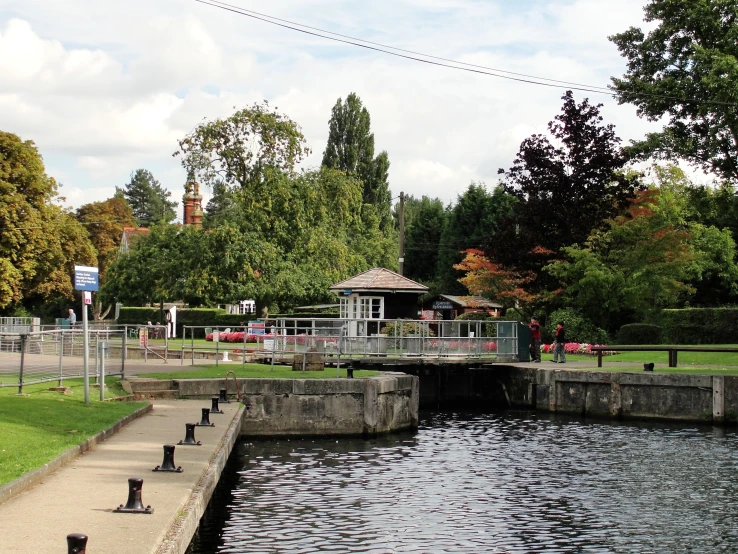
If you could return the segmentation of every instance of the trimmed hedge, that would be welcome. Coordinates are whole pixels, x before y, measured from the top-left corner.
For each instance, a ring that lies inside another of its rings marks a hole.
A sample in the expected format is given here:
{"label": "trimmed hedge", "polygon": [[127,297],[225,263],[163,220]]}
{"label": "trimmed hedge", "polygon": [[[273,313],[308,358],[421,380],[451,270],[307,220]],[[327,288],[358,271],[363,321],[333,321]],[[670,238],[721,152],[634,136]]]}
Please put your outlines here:
{"label": "trimmed hedge", "polygon": [[664,342],[670,344],[735,344],[738,340],[738,308],[689,308],[687,309],[666,309],[661,312],[661,320],[662,334]]}
{"label": "trimmed hedge", "polygon": [[618,343],[624,345],[656,345],[661,344],[661,340],[662,330],[660,326],[651,324],[637,323],[622,325],[616,338]]}

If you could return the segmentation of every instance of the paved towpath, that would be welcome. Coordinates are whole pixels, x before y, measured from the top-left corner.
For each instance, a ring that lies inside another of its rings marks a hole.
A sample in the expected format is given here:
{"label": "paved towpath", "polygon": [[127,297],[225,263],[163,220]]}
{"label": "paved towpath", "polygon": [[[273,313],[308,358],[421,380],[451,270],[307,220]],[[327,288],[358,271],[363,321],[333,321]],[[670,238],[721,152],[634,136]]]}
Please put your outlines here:
{"label": "paved towpath", "polygon": [[[40,484],[0,505],[0,552],[5,553],[56,554],[67,551],[66,536],[71,533],[83,533],[89,536],[87,554],[142,554],[155,552],[208,468],[238,410],[238,403],[220,404],[224,414],[209,414],[215,427],[196,427],[195,434],[202,446],[176,446],[174,456],[175,464],[183,467],[184,473],[166,473],[152,472],[153,468],[163,462],[163,444],[175,444],[185,436],[185,423],[200,422],[201,408],[210,406],[210,402],[203,400],[156,400],[152,411],[123,427],[121,431],[48,477]],[[112,511],[128,499],[128,480],[131,476],[144,478],[142,493],[143,504],[154,507],[154,514],[117,514]]]}

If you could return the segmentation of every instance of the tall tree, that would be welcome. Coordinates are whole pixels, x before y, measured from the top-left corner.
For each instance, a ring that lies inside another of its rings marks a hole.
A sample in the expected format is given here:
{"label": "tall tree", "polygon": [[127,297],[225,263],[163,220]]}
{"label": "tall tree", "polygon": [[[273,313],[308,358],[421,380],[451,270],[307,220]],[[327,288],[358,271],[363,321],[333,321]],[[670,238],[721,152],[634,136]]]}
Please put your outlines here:
{"label": "tall tree", "polygon": [[354,93],[350,93],[344,102],[340,97],[333,108],[329,124],[329,136],[322,162],[323,167],[337,169],[355,175],[363,182],[363,203],[374,205],[380,218],[383,230],[391,226],[391,195],[389,191],[388,174],[390,164],[388,155],[385,150],[375,158],[374,135],[371,131],[371,120],[368,110],[364,107],[360,98]]}
{"label": "tall tree", "polygon": [[612,124],[605,125],[599,111],[600,105],[591,105],[587,99],[577,104],[570,90],[562,98],[564,102],[561,113],[547,126],[555,143],[540,133],[524,140],[512,167],[506,171],[500,168],[499,173],[504,175],[506,190],[519,198],[517,216],[519,228],[518,247],[525,253],[530,253],[538,246],[556,253],[560,248],[584,241],[592,230],[603,225],[604,221],[618,214],[633,196],[638,184],[637,176],[628,174],[623,171],[627,161],[619,146],[620,140],[616,135]]}
{"label": "tall tree", "polygon": [[128,203],[139,226],[149,227],[161,222],[168,223],[175,219],[176,213],[174,209],[177,205],[176,201],[170,200],[171,192],[163,188],[150,171],[143,169],[138,169],[130,175],[130,181],[121,188],[116,186],[116,197],[125,199]]}
{"label": "tall tree", "polygon": [[91,241],[97,251],[97,266],[100,272],[100,279],[104,280],[105,273],[108,265],[112,262],[112,256],[118,251],[124,226],[135,226],[135,219],[130,205],[122,198],[117,197],[108,199],[104,201],[86,204],[77,209],[76,214],[78,220],[85,225]]}
{"label": "tall tree", "polygon": [[638,107],[638,114],[653,121],[667,120],[664,131],[648,134],[644,140],[636,142],[631,149],[633,154],[642,156],[679,157],[731,181],[738,179],[738,91],[735,84],[738,79],[738,3],[732,0],[650,0],[644,8],[645,20],[654,28],[647,34],[636,26],[610,37],[627,61],[627,71],[622,78],[612,78],[613,86],[620,103],[631,103]]}
{"label": "tall tree", "polygon": [[407,277],[417,281],[428,283],[435,279],[438,261],[438,255],[442,232],[444,227],[445,213],[444,206],[441,200],[437,198],[433,199],[425,196],[418,200],[411,196],[406,199],[405,208],[405,230],[406,234],[405,243],[405,257],[404,272]]}

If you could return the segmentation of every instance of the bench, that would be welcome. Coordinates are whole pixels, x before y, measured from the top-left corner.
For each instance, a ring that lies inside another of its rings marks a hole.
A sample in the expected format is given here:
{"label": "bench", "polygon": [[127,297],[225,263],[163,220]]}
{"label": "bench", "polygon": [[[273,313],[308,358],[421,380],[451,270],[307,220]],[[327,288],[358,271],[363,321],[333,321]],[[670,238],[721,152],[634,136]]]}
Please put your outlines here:
{"label": "bench", "polygon": [[677,346],[673,345],[665,346],[618,346],[592,346],[590,350],[597,353],[598,359],[598,367],[602,367],[602,359],[604,351],[614,351],[618,352],[633,351],[664,351],[668,352],[669,367],[677,367],[677,355],[678,351],[700,352],[734,352],[738,353],[738,348],[734,347]]}

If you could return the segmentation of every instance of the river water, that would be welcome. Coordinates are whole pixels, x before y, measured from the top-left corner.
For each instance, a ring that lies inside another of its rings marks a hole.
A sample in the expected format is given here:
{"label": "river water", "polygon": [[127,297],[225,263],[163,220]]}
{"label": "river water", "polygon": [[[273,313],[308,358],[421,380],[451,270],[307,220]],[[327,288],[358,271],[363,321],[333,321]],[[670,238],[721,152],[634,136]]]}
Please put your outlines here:
{"label": "river water", "polygon": [[238,444],[188,554],[353,552],[370,553],[611,553],[738,553],[738,435],[735,431],[694,425],[619,423],[511,411],[497,414],[445,413],[422,414],[419,431],[370,439],[307,439],[248,441]]}

